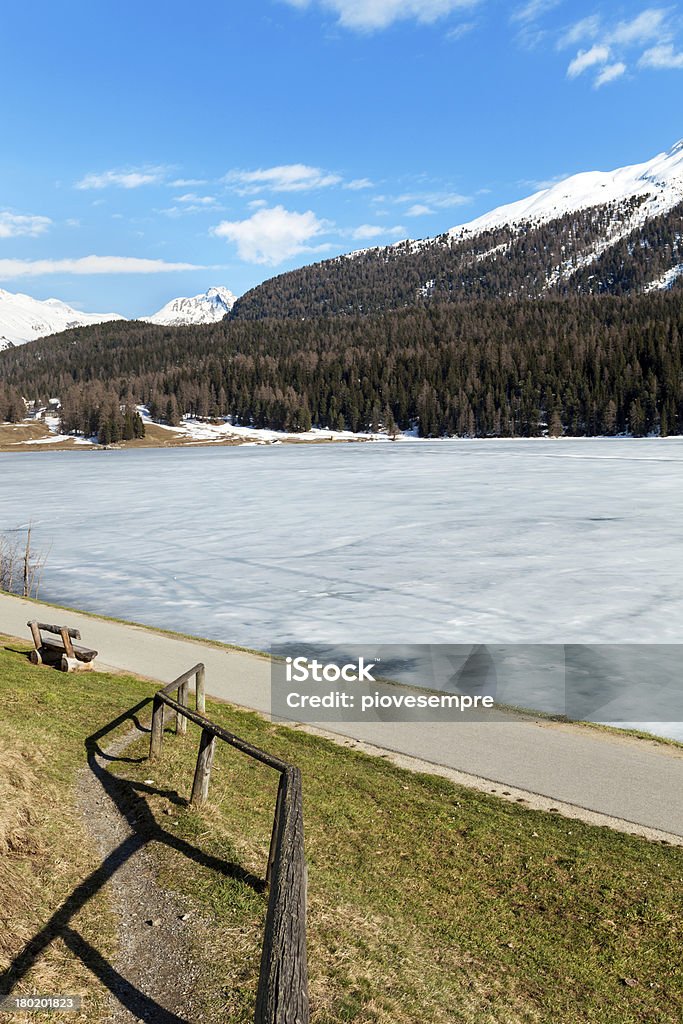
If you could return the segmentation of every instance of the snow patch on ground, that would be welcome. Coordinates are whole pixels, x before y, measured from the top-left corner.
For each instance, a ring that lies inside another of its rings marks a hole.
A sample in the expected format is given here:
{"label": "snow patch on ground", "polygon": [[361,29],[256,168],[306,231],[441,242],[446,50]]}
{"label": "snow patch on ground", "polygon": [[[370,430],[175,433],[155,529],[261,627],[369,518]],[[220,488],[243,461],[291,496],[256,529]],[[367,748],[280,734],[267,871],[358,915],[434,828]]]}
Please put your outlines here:
{"label": "snow patch on ground", "polygon": [[644,291],[649,292],[661,290],[667,290],[671,289],[676,280],[683,275],[683,263],[668,270],[656,280],[651,282],[645,287]]}
{"label": "snow patch on ground", "polygon": [[[340,431],[318,428],[303,432],[290,432],[236,425],[232,424],[228,418],[220,422],[208,422],[185,416],[179,426],[173,427],[156,424],[181,437],[185,437],[195,441],[207,443],[220,443],[236,438],[252,444],[271,444],[288,440],[311,441],[387,441],[391,439],[386,433]],[[151,423],[148,410],[143,405],[138,408],[144,422]]]}

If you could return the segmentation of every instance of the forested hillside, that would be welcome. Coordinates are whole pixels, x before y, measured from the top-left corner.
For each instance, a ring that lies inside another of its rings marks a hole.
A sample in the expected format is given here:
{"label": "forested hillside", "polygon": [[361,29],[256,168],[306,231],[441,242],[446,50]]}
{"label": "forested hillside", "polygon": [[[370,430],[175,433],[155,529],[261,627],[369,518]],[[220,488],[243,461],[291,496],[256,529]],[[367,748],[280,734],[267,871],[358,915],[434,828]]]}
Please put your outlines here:
{"label": "forested hillside", "polygon": [[577,211],[538,226],[502,227],[464,238],[445,235],[421,243],[407,242],[321,262],[275,277],[244,294],[235,304],[230,315],[235,320],[257,320],[266,317],[312,317],[329,314],[354,314],[384,311],[429,303],[491,298],[531,298],[582,293],[619,294],[642,291],[648,283],[657,282],[665,272],[683,263],[683,204],[630,230],[645,197],[636,197],[620,204],[608,204]]}
{"label": "forested hillside", "polygon": [[0,415],[12,419],[20,415],[18,396],[43,402],[52,395],[61,397],[65,429],[88,431],[98,410],[147,404],[154,416],[173,424],[182,413],[205,417],[230,416],[242,424],[296,430],[315,425],[356,430],[418,427],[420,435],[536,436],[548,430],[554,434],[683,433],[683,290],[630,297],[588,296],[546,299],[542,301],[464,300],[459,304],[438,303],[368,316],[349,315],[300,320],[226,321],[201,327],[171,328],[131,322],[105,324],[66,332],[0,354]]}

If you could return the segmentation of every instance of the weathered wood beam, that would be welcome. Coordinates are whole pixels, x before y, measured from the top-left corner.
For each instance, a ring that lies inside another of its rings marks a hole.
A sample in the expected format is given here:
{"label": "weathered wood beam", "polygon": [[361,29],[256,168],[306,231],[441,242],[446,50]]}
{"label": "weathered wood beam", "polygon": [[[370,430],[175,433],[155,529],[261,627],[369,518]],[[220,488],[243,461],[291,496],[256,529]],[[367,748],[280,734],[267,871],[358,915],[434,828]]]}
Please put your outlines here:
{"label": "weathered wood beam", "polygon": [[272,876],[272,869],[276,853],[278,838],[278,831],[281,823],[282,803],[284,791],[286,784],[286,772],[280,775],[276,802],[268,858],[267,863],[265,880],[267,885],[270,885]]}
{"label": "weathered wood beam", "polygon": [[196,709],[202,716],[205,712],[205,667],[202,663],[196,666],[196,681],[195,685],[196,697]]}
{"label": "weathered wood beam", "polygon": [[152,724],[150,742],[150,750],[149,755],[150,759],[158,757],[161,752],[163,740],[164,716],[164,704],[160,696],[156,695],[154,698],[153,707]]}
{"label": "weathered wood beam", "polygon": [[66,657],[69,659],[75,659],[75,654],[69,631],[66,627],[62,627],[59,631],[64,648]]}
{"label": "weathered wood beam", "polygon": [[208,797],[208,791],[216,744],[216,736],[204,728],[202,731],[190,803],[196,806],[204,805]]}
{"label": "weathered wood beam", "polygon": [[[189,681],[185,681],[179,688],[178,693],[178,703],[187,708],[189,696]],[[176,711],[176,733],[179,735],[185,735],[187,732],[187,719],[184,714]]]}
{"label": "weathered wood beam", "polygon": [[279,820],[259,979],[255,1017],[255,1024],[309,1024],[309,1014],[306,939],[306,875],[304,855],[303,812],[301,775],[298,768],[289,767],[283,777],[282,799],[279,803]]}
{"label": "weathered wood beam", "polygon": [[183,683],[192,679],[200,668],[203,669],[204,667],[200,662],[184,673],[162,688],[160,692],[169,695],[179,688]]}
{"label": "weathered wood beam", "polygon": [[[237,749],[266,765],[280,772],[284,772],[289,767],[286,762],[256,747],[212,722],[204,716],[188,707],[182,710],[186,717]],[[182,706],[176,701],[159,690],[154,698],[159,700],[164,704],[177,711]]]}
{"label": "weathered wood beam", "polygon": [[86,662],[76,657],[72,658],[68,657],[66,654],[62,654],[59,664],[62,672],[76,672],[93,671],[95,666],[93,661]]}
{"label": "weathered wood beam", "polygon": [[[67,631],[69,635],[72,639],[81,640],[81,633],[76,629],[69,628],[56,625],[47,624],[38,622],[36,625],[39,630],[59,635],[61,635],[63,628]],[[31,627],[31,622],[27,624]]]}
{"label": "weathered wood beam", "polygon": [[30,628],[34,644],[37,651],[39,650],[42,645],[42,639],[40,635],[40,630],[36,621],[31,621],[27,623]]}

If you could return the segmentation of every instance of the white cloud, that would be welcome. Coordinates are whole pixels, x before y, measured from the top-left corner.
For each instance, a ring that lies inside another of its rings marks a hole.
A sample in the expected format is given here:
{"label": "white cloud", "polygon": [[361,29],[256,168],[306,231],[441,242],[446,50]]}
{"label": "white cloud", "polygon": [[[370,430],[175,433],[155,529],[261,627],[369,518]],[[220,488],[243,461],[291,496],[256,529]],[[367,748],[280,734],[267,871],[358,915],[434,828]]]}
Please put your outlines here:
{"label": "white cloud", "polygon": [[656,46],[649,49],[644,52],[639,61],[639,67],[662,70],[663,69],[683,69],[683,52],[675,52],[673,44],[669,43]]}
{"label": "white cloud", "polygon": [[621,45],[625,46],[643,44],[653,40],[662,41],[663,35],[668,35],[666,24],[669,10],[661,8],[649,8],[630,21],[621,21],[607,36],[606,41],[614,45]]}
{"label": "white cloud", "polygon": [[164,208],[156,211],[171,218],[179,218],[189,214],[213,212],[224,209],[214,196],[201,196],[191,192],[178,196],[174,197],[174,202],[178,204],[168,208]]}
{"label": "white cloud", "polygon": [[259,209],[249,218],[239,221],[223,221],[211,230],[213,234],[236,244],[240,258],[252,263],[275,265],[301,253],[316,251],[307,244],[328,228],[327,222],[320,220],[311,209],[303,213],[289,211],[279,206]]}
{"label": "white cloud", "polygon": [[396,197],[393,201],[397,203],[404,203],[426,205],[432,208],[447,209],[467,204],[471,201],[471,197],[457,193],[449,192],[427,192],[421,193],[405,193]]}
{"label": "white cloud", "polygon": [[201,186],[208,184],[207,179],[179,178],[168,182],[169,187],[178,188],[185,188]]}
{"label": "white cloud", "polygon": [[477,21],[467,21],[459,24],[447,32],[445,38],[451,42],[456,42],[463,38],[477,27]]}
{"label": "white cloud", "polygon": [[599,35],[601,28],[601,19],[598,15],[593,15],[580,20],[565,30],[558,42],[558,48],[568,48],[584,41],[594,39]]}
{"label": "white cloud", "polygon": [[297,192],[328,187],[342,183],[342,179],[339,175],[303,164],[291,164],[250,171],[231,171],[223,178],[224,183],[242,195],[254,194],[264,191]]}
{"label": "white cloud", "polygon": [[519,187],[530,188],[536,191],[542,191],[550,189],[560,182],[565,180],[571,175],[568,173],[563,173],[547,179],[525,179],[518,182]]}
{"label": "white cloud", "polygon": [[563,1],[561,0],[530,0],[524,6],[516,10],[511,16],[511,21],[524,22],[530,22],[536,20],[546,13],[555,8]]}
{"label": "white cloud", "polygon": [[352,239],[358,241],[365,241],[388,235],[400,237],[406,234],[405,228],[401,225],[396,225],[392,227],[388,227],[385,225],[377,225],[363,224],[356,228],[351,230],[349,234]]}
{"label": "white cloud", "polygon": [[290,5],[301,9],[316,5],[332,11],[337,15],[339,24],[346,28],[362,31],[369,31],[386,28],[395,22],[401,20],[415,20],[420,23],[430,24],[450,14],[454,11],[475,6],[480,0],[286,0]]}
{"label": "white cloud", "polygon": [[598,75],[595,81],[594,86],[596,89],[617,79],[623,76],[627,68],[626,64],[622,62],[617,62],[606,66],[603,69]]}
{"label": "white cloud", "polygon": [[[594,45],[589,49],[579,51],[569,65],[567,71],[568,77],[574,78],[590,68],[599,69],[593,84],[597,88],[623,77],[627,70],[627,62],[637,64],[637,68],[683,68],[683,54],[676,52],[673,41],[675,24],[672,18],[673,8],[650,7],[643,10],[634,17],[610,25],[605,23],[596,15],[578,21],[561,36],[557,44],[560,49],[587,40],[593,41]],[[637,52],[649,44],[649,48],[637,59]]]}
{"label": "white cloud", "polygon": [[568,77],[573,78],[578,76],[588,69],[597,65],[605,64],[610,58],[610,48],[604,45],[596,45],[587,51],[580,51],[568,66],[567,73]]}
{"label": "white cloud", "polygon": [[367,189],[373,187],[373,182],[367,178],[361,178],[357,179],[353,179],[347,182],[343,186],[343,188],[354,191]]}
{"label": "white cloud", "polygon": [[173,201],[185,204],[191,204],[194,206],[211,206],[216,204],[216,198],[213,196],[200,196],[194,193],[191,192],[175,197]]}
{"label": "white cloud", "polygon": [[434,213],[434,210],[430,207],[426,205],[417,203],[411,206],[405,213],[406,216],[415,217],[426,215]]}
{"label": "white cloud", "polygon": [[98,173],[92,173],[85,175],[82,179],[75,183],[75,188],[81,190],[98,190],[110,187],[118,187],[126,189],[134,189],[142,186],[161,183],[165,177],[166,172],[164,167],[146,167],[137,169],[133,168],[121,170],[114,169]]}
{"label": "white cloud", "polygon": [[161,260],[132,257],[102,256],[91,255],[85,257],[70,259],[46,259],[34,260],[0,259],[0,279],[57,274],[91,275],[106,274],[148,274],[195,270],[214,269],[187,263],[172,263]]}
{"label": "white cloud", "polygon": [[5,211],[0,211],[0,239],[12,238],[21,236],[36,237],[45,233],[52,224],[51,218],[42,216],[20,215]]}

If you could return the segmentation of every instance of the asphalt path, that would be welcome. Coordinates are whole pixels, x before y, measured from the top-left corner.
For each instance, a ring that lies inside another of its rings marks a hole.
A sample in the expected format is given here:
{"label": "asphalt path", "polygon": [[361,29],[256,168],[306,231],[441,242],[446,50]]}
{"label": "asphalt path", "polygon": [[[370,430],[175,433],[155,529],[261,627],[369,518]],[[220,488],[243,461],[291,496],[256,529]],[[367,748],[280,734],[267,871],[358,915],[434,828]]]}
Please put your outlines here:
{"label": "asphalt path", "polygon": [[[372,721],[325,724],[324,731],[335,734],[340,742],[353,742],[415,760],[414,766],[428,766],[463,783],[507,795],[511,800],[526,797],[529,804],[654,837],[683,837],[683,749],[604,731],[512,714],[504,721],[432,722],[427,723]],[[198,662],[205,663],[207,694],[265,714],[270,713],[270,665],[267,657],[114,621],[0,594],[0,634],[29,639],[28,619],[65,624],[80,630],[85,645],[99,650],[97,665],[134,673],[167,683]]]}

